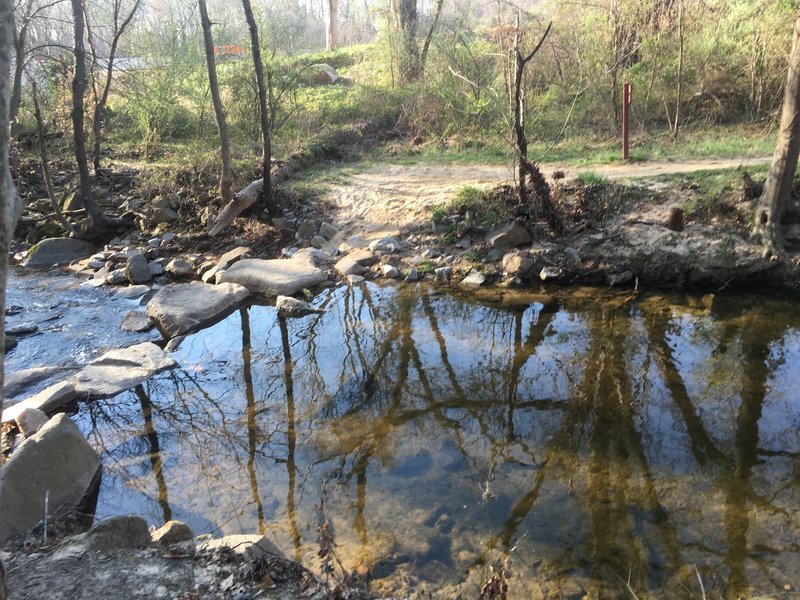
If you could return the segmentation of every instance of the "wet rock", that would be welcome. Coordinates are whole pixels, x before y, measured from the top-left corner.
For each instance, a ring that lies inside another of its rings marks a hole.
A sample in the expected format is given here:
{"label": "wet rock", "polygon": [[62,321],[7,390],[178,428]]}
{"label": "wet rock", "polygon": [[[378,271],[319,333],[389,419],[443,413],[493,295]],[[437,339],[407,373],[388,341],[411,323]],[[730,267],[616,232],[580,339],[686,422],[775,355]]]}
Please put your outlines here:
{"label": "wet rock", "polygon": [[492,247],[505,249],[509,249],[527,243],[531,241],[531,236],[529,230],[516,222],[502,226],[493,231],[489,235],[489,242]]}
{"label": "wet rock", "polygon": [[392,265],[388,264],[384,264],[381,268],[383,276],[389,278],[398,278],[400,275],[398,268]]}
{"label": "wet rock", "polygon": [[276,300],[276,309],[280,315],[293,317],[302,316],[309,314],[323,314],[326,310],[317,308],[306,302],[289,296],[278,296]]}
{"label": "wet rock", "polygon": [[74,260],[81,259],[91,256],[95,251],[95,247],[87,242],[71,238],[49,238],[41,241],[36,245],[33,251],[23,262],[23,266],[28,267],[41,267],[64,264],[68,264]]}
{"label": "wet rock", "polygon": [[239,284],[253,292],[271,296],[294,294],[303,289],[313,287],[326,279],[325,273],[305,260],[299,259],[280,260],[245,259],[238,262],[222,274],[221,281]]}
{"label": "wet rock", "polygon": [[482,286],[486,283],[486,276],[481,273],[480,271],[472,270],[467,277],[462,280],[459,285],[463,288],[468,289],[476,289]]}
{"label": "wet rock", "polygon": [[623,285],[630,282],[634,280],[635,274],[629,270],[625,270],[618,273],[611,274],[607,278],[607,283],[610,287],[614,287],[619,285]]}
{"label": "wet rock", "polygon": [[180,258],[172,259],[167,265],[165,270],[175,277],[184,277],[194,275],[194,270],[191,263],[184,259]]}
{"label": "wet rock", "polygon": [[45,413],[35,408],[28,408],[20,412],[15,419],[17,427],[24,438],[30,437],[38,432],[49,420]]}
{"label": "wet rock", "polygon": [[139,298],[143,296],[149,292],[151,288],[146,285],[132,285],[125,288],[120,289],[117,293],[118,297],[126,299],[134,299]]}
{"label": "wet rock", "polygon": [[525,277],[532,275],[535,267],[534,262],[527,251],[516,251],[505,254],[502,260],[502,265],[503,271],[510,275]]}
{"label": "wet rock", "polygon": [[36,333],[39,329],[37,324],[33,322],[25,322],[13,326],[5,330],[5,334],[8,336],[17,336],[28,335]]}
{"label": "wet rock", "polygon": [[390,253],[401,251],[401,243],[397,238],[391,237],[385,237],[369,243],[369,250],[373,252]]}
{"label": "wet rock", "polygon": [[[130,281],[126,271],[126,269],[117,269],[112,271],[105,276],[103,280],[105,284],[112,285],[121,285],[129,283]],[[148,276],[149,274],[149,267],[148,269]],[[142,256],[142,259],[146,261]]]}
{"label": "wet rock", "polygon": [[251,534],[247,535],[231,535],[216,539],[210,539],[199,544],[197,548],[198,552],[208,552],[210,553],[223,548],[228,548],[246,560],[253,560],[262,556],[271,555],[282,557],[284,556],[274,543],[264,536],[256,534]]}
{"label": "wet rock", "polygon": [[449,281],[452,274],[452,267],[440,267],[435,269],[434,270],[434,276],[436,281]]}
{"label": "wet rock", "polygon": [[187,524],[181,521],[175,520],[170,520],[161,527],[151,532],[151,539],[153,543],[159,543],[164,545],[168,545],[190,540],[194,538],[194,534]]}
{"label": "wet rock", "polygon": [[309,239],[314,235],[316,231],[316,227],[314,221],[310,220],[304,220],[299,226],[295,235],[296,240],[300,240]]}
{"label": "wet rock", "polygon": [[410,282],[415,282],[417,281],[421,278],[417,269],[411,269],[408,273],[405,278],[405,281]]}
{"label": "wet rock", "polygon": [[347,281],[351,286],[353,285],[357,285],[362,283],[365,282],[365,278],[363,276],[359,275],[352,274],[347,276]]}
{"label": "wet rock", "polygon": [[100,466],[100,459],[85,439],[82,433],[65,413],[54,417],[34,435],[23,442],[11,456],[0,471],[0,544],[4,543],[10,536],[27,532],[39,522],[45,513],[45,496],[48,496],[49,516],[81,505],[88,491],[96,484]]}
{"label": "wet rock", "polygon": [[29,388],[56,375],[69,371],[75,370],[75,367],[68,367],[60,366],[58,367],[40,367],[27,369],[14,372],[7,374],[4,384],[4,394],[6,398],[12,398],[19,395],[24,392]]}
{"label": "wet rock", "polygon": [[321,249],[327,241],[326,238],[319,235],[315,235],[310,239],[310,243],[313,248]]}
{"label": "wet rock", "polygon": [[109,397],[136,386],[158,373],[177,366],[176,361],[163,350],[151,342],[145,342],[127,348],[109,351],[88,365],[74,376],[75,388],[78,393],[88,395],[94,398],[101,397]]}
{"label": "wet rock", "polygon": [[145,311],[128,311],[124,316],[121,325],[121,330],[129,332],[143,332],[150,331],[155,326]]}
{"label": "wet rock", "polygon": [[51,413],[65,404],[77,398],[79,395],[75,387],[75,383],[71,378],[51,385],[40,392],[13,405],[4,407],[2,418],[3,423],[14,421],[25,410],[30,408],[38,409],[45,413]]}
{"label": "wet rock", "polygon": [[340,259],[336,264],[334,268],[335,270],[340,276],[345,277],[355,274],[359,274],[364,271],[364,267],[348,255]]}
{"label": "wet rock", "polygon": [[213,322],[238,306],[250,294],[245,287],[232,283],[224,283],[217,286],[196,282],[181,284],[170,284],[159,290],[147,305],[147,313],[156,323],[161,332],[171,338],[191,332]]}
{"label": "wet rock", "polygon": [[145,520],[139,516],[125,515],[108,518],[94,525],[87,533],[77,537],[76,541],[83,544],[87,549],[95,551],[108,552],[124,548],[134,548],[148,546],[151,542],[151,536]]}
{"label": "wet rock", "polygon": [[327,222],[323,222],[320,226],[319,235],[329,241],[335,237],[339,230],[331,224]]}
{"label": "wet rock", "polygon": [[4,354],[14,349],[18,345],[18,341],[12,337],[5,337],[4,342]]}
{"label": "wet rock", "polygon": [[140,254],[129,257],[126,263],[125,274],[130,283],[135,284],[142,284],[148,282],[152,279],[151,272],[146,258]]}

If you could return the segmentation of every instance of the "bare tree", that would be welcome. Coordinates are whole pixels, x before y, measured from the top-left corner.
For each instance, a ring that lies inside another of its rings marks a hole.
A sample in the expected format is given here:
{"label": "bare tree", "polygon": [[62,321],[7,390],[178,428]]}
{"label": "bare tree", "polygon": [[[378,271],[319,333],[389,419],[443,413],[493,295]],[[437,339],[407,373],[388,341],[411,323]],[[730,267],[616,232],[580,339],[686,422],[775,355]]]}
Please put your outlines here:
{"label": "bare tree", "polygon": [[217,77],[213,39],[211,31],[212,22],[209,17],[205,0],[197,0],[200,9],[206,60],[209,79],[209,84],[218,127],[221,149],[222,172],[220,184],[220,191],[223,203],[228,204],[232,199],[232,162],[229,136],[226,118],[221,99]]}
{"label": "bare tree", "polygon": [[104,113],[112,82],[114,63],[120,39],[138,11],[142,0],[136,0],[127,15],[122,19],[122,0],[113,0],[113,9],[112,36],[104,74],[104,81],[100,81],[97,73],[99,56],[90,24],[88,2],[84,0],[83,8],[86,21],[87,35],[92,57],[92,67],[90,73],[94,104],[94,109],[92,125],[93,131],[93,165],[96,173],[100,171],[101,138]]}
{"label": "bare tree", "polygon": [[258,31],[251,5],[250,0],[242,0],[242,4],[248,25],[251,42],[251,49],[256,79],[263,152],[262,157],[262,180],[261,197],[270,217],[278,216],[278,208],[275,200],[271,178],[271,147],[270,116],[267,100],[267,88],[265,82],[263,64],[261,56]]}
{"label": "bare tree", "polygon": [[800,153],[800,12],[795,15],[794,39],[789,59],[787,77],[781,119],[776,146],[764,190],[756,210],[755,233],[761,235],[766,245],[776,248],[786,244],[781,228],[781,222],[783,214],[790,198]]}
{"label": "bare tree", "polygon": [[327,0],[326,21],[326,50],[331,51],[339,46],[339,0]]}
{"label": "bare tree", "polygon": [[398,63],[399,76],[401,81],[408,82],[418,79],[424,72],[426,62],[433,35],[438,23],[445,0],[436,0],[432,23],[429,29],[421,53],[417,42],[418,12],[416,0],[392,0],[392,7],[397,29],[400,35],[402,48]]}
{"label": "bare tree", "polygon": [[[0,315],[5,314],[5,303],[8,274],[8,257],[10,244],[20,209],[20,205],[9,167],[9,153],[10,131],[8,125],[10,118],[10,102],[11,90],[10,85],[11,59],[14,37],[14,24],[13,4],[11,0],[0,0],[0,125],[0,161]],[[3,359],[0,355],[0,415],[2,415],[4,378]],[[3,351],[5,348],[5,334],[1,333],[0,337]],[[4,460],[3,454],[0,453],[0,465]]]}

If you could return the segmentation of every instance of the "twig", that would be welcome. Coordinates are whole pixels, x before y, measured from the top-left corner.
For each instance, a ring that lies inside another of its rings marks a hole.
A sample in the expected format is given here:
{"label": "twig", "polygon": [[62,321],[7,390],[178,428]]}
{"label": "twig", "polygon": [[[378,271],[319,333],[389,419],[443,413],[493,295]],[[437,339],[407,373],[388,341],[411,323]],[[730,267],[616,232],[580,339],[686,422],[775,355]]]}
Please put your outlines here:
{"label": "twig", "polygon": [[697,577],[700,587],[703,600],[706,600],[706,595],[703,582],[700,574],[695,564],[694,569],[695,573]]}

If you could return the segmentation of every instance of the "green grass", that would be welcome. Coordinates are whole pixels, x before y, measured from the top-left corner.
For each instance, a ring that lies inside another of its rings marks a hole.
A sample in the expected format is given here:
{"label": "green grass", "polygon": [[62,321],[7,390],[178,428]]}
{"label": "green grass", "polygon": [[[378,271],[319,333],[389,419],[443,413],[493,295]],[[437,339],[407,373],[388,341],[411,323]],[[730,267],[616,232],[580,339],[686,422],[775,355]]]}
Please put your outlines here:
{"label": "green grass", "polygon": [[608,179],[605,177],[593,171],[586,171],[582,172],[579,172],[576,177],[576,182],[586,185],[595,185],[608,183]]}

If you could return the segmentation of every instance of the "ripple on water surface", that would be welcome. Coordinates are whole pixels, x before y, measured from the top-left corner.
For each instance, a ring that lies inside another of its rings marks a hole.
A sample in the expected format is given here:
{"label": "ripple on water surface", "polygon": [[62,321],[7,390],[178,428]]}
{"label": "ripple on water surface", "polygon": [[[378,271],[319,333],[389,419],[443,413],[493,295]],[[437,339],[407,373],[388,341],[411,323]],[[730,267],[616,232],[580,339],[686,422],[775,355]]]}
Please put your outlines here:
{"label": "ripple on water surface", "polygon": [[577,289],[557,298],[540,294],[501,293],[482,299],[440,292],[426,286],[339,288],[318,299],[327,314],[281,320],[272,307],[253,305],[186,339],[175,354],[182,368],[162,375],[130,393],[82,407],[78,422],[102,453],[106,469],[98,505],[99,517],[136,511],[157,525],[170,518],[184,519],[198,532],[266,532],[289,555],[315,566],[321,497],[346,567],[370,567],[375,591],[398,594],[428,588],[447,596],[476,597],[491,568],[510,558],[509,597],[629,597],[627,585],[641,597],[702,597],[695,564],[707,593],[725,597],[782,592],[799,586],[800,414],[798,403],[800,322],[790,303],[745,296],[718,297],[704,304],[689,296],[634,296]]}

